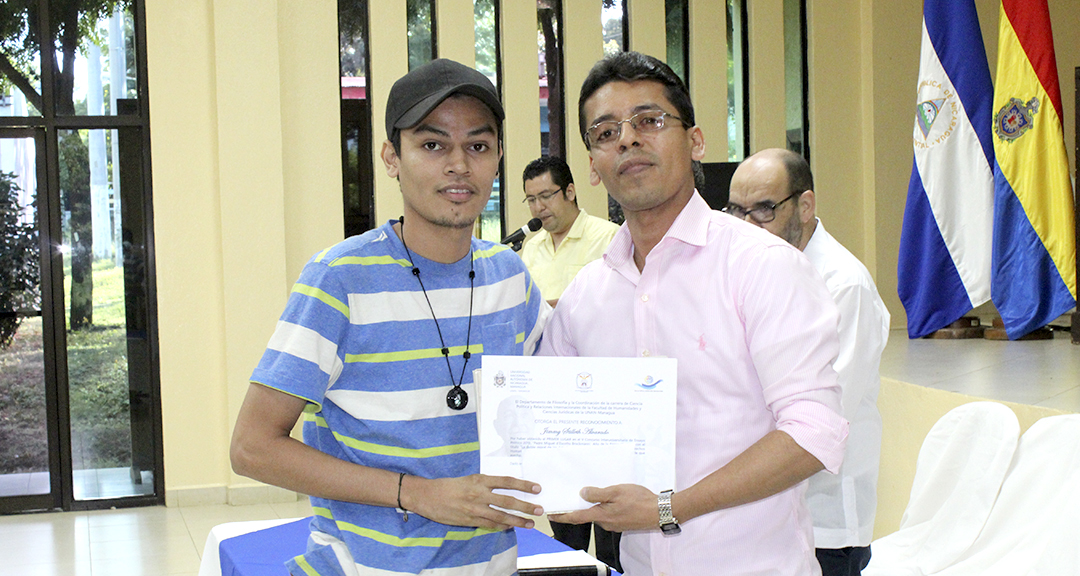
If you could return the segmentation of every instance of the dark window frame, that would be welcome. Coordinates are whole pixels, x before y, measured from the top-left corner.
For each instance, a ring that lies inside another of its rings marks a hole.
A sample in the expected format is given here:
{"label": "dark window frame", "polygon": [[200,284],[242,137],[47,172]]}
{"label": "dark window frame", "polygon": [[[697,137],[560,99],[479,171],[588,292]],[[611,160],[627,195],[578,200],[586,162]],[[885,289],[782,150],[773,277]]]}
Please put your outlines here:
{"label": "dark window frame", "polygon": [[[40,233],[43,336],[45,363],[46,407],[55,416],[48,424],[51,494],[0,498],[0,514],[35,509],[58,509],[74,511],[161,505],[165,502],[164,467],[160,379],[160,363],[152,184],[152,168],[145,9],[144,0],[131,0],[137,77],[135,107],[125,113],[114,109],[112,116],[57,115],[54,58],[39,57],[42,108],[40,116],[0,117],[0,132],[29,128],[37,134],[37,189],[39,230],[60,233],[61,223],[58,134],[66,130],[106,130],[137,129],[141,148],[139,189],[141,193],[142,233],[145,240],[147,345],[146,373],[140,375],[148,386],[149,432],[152,436],[153,494],[112,498],[75,500],[71,446],[63,258],[59,248],[45,233]],[[37,0],[39,45],[39,55],[54,46],[50,16],[50,0]],[[129,357],[129,377],[134,371]]]}

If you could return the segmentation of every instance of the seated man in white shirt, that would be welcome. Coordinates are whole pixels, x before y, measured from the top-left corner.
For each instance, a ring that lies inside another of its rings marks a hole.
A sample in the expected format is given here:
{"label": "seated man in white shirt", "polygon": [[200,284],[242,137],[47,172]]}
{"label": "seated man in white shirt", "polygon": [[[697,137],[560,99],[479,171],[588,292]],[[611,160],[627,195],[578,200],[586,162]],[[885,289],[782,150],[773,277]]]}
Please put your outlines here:
{"label": "seated man in white shirt", "polygon": [[578,207],[573,177],[569,167],[561,157],[545,156],[528,163],[523,174],[525,200],[533,217],[541,219],[544,228],[524,245],[521,257],[545,299],[554,307],[562,293],[583,266],[601,257],[618,228],[616,224],[588,214]]}
{"label": "seated man in white shirt", "polygon": [[816,199],[811,168],[802,156],[784,149],[768,149],[747,158],[734,173],[730,188],[730,201],[724,211],[764,228],[801,250],[822,277],[840,313],[839,335],[840,351],[834,365],[842,391],[843,416],[850,422],[845,458],[839,474],[818,473],[810,478],[807,499],[813,521],[816,552],[824,576],[858,575],[869,561],[875,513],[882,424],[876,403],[880,385],[879,367],[881,355],[887,341],[890,317],[865,266],[829,234],[816,216]]}

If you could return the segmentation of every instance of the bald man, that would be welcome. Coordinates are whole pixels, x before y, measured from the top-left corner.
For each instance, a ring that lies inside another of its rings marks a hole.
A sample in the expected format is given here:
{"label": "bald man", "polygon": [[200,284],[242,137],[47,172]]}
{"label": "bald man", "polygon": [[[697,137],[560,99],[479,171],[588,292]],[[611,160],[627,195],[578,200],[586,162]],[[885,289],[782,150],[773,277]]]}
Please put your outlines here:
{"label": "bald man", "polygon": [[806,498],[813,518],[816,552],[824,576],[858,575],[869,561],[876,503],[876,491],[881,439],[881,418],[876,405],[880,385],[879,366],[881,354],[887,341],[890,317],[865,266],[827,232],[816,214],[816,196],[810,167],[800,155],[784,149],[768,149],[747,158],[737,169],[731,181],[729,203],[723,211],[766,229],[801,250],[824,280],[840,312],[839,336],[840,352],[834,365],[842,391],[843,416],[851,423],[844,462],[838,474],[819,472],[810,478]]}

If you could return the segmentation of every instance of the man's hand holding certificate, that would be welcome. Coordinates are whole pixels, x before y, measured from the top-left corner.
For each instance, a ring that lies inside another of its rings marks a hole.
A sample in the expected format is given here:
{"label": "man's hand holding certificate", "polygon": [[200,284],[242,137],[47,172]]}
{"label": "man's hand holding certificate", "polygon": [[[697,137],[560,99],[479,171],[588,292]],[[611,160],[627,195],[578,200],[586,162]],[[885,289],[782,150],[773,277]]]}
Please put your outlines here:
{"label": "man's hand holding certificate", "polygon": [[482,474],[524,478],[542,485],[542,493],[522,499],[541,505],[549,514],[590,508],[591,504],[580,497],[580,490],[585,486],[605,487],[620,484],[637,484],[657,492],[675,487],[675,458],[676,359],[659,358],[526,357],[484,355],[482,365],[478,416]]}

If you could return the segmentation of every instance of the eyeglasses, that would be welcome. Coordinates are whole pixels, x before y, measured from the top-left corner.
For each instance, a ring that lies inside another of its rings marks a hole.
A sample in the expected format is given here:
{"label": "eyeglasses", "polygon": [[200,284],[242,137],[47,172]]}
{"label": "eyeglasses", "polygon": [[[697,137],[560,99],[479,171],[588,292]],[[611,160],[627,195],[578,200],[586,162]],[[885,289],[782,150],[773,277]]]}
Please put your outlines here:
{"label": "eyeglasses", "polygon": [[660,110],[647,110],[634,115],[629,118],[617,121],[613,120],[605,120],[596,123],[586,130],[585,134],[587,144],[590,149],[594,147],[604,148],[619,140],[623,123],[628,123],[639,133],[649,134],[659,131],[665,127],[665,118],[669,117],[685,125],[684,121],[678,117]]}
{"label": "eyeglasses", "polygon": [[546,203],[553,197],[563,191],[563,189],[556,189],[558,190],[540,193],[534,196],[526,196],[523,202],[531,206],[535,205],[538,202]]}
{"label": "eyeglasses", "polygon": [[733,203],[729,203],[721,210],[724,212],[743,220],[748,213],[756,223],[761,224],[772,222],[775,218],[775,209],[785,202],[793,198],[800,196],[804,191],[797,191],[780,201],[775,203],[769,202],[760,202],[753,207],[748,209]]}

